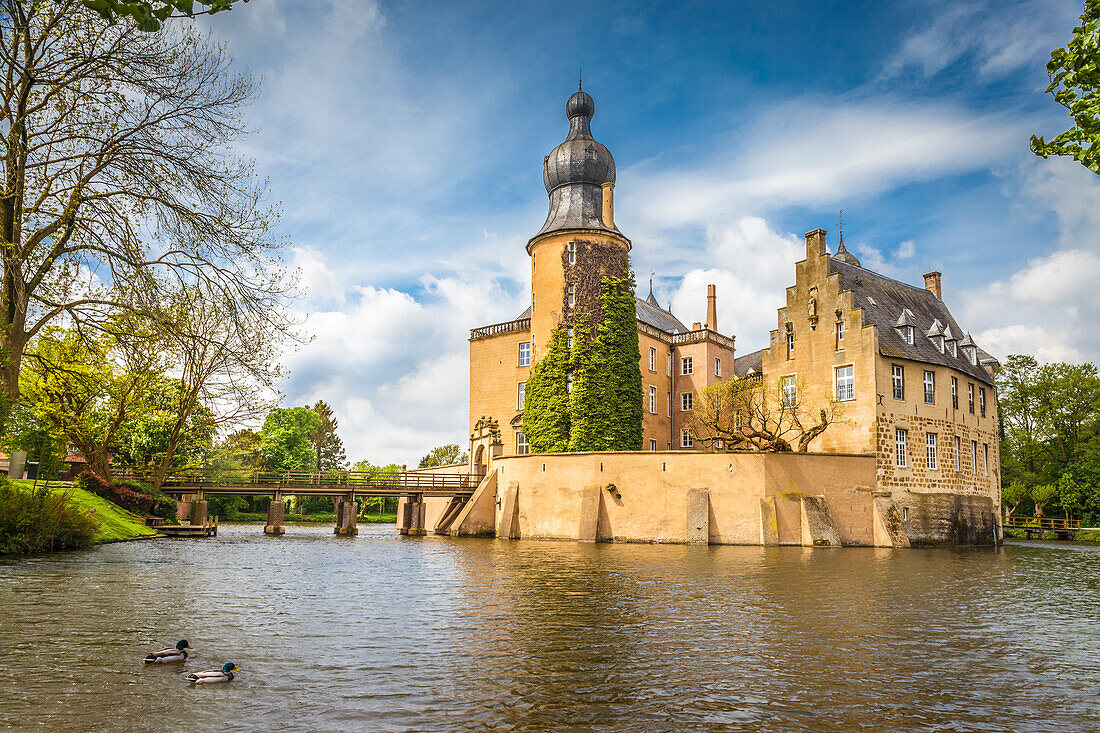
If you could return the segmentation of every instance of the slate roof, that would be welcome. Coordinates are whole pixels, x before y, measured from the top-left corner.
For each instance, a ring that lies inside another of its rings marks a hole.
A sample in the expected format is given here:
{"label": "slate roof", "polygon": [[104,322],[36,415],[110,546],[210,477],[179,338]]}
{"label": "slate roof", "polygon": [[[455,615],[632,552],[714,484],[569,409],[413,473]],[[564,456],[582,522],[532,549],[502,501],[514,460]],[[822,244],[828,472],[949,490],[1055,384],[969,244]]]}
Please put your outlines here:
{"label": "slate roof", "polygon": [[[971,364],[959,342],[958,357],[953,356],[949,347],[946,354],[939,351],[938,343],[925,335],[938,320],[941,328],[947,326],[955,334],[966,334],[940,299],[926,289],[904,283],[866,269],[830,258],[830,273],[840,274],[840,291],[851,291],[855,294],[854,305],[862,309],[864,325],[878,326],[880,352],[885,356],[915,360],[931,364],[946,366],[967,374],[986,384],[993,385],[993,378],[981,364],[997,362],[988,353],[978,348],[978,365]],[[906,310],[910,312],[915,332],[913,345],[909,345],[895,327]]]}
{"label": "slate roof", "polygon": [[750,372],[750,370],[758,374],[762,373],[762,357],[764,349],[761,349],[754,352],[735,358],[734,369],[735,376],[740,377],[744,376]]}
{"label": "slate roof", "polygon": [[[636,316],[638,320],[667,333],[681,333],[690,331],[690,329],[677,319],[671,312],[660,307],[651,294],[647,299],[636,298]],[[531,310],[529,306],[515,320],[530,318]]]}

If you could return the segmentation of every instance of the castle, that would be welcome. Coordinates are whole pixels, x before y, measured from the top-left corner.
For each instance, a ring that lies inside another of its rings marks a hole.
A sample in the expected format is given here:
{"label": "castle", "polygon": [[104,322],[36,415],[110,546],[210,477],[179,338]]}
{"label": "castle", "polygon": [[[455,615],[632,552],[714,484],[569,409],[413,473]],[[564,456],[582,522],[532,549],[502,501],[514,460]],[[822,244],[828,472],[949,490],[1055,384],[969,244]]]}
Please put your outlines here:
{"label": "castle", "polygon": [[[842,544],[907,544],[911,542],[981,542],[999,537],[1000,486],[997,405],[994,377],[999,364],[964,331],[941,300],[941,273],[927,273],[923,287],[908,285],[862,267],[841,241],[833,254],[827,250],[825,230],[806,233],[806,258],[796,263],[794,277],[766,348],[737,357],[734,337],[718,331],[715,287],[708,285],[706,322],[687,326],[650,294],[636,303],[643,409],[642,450],[667,456],[703,452],[692,418],[703,389],[732,377],[756,376],[813,403],[834,400],[843,405],[846,420],[830,426],[809,448],[837,459],[812,469],[835,480],[832,501],[824,488],[821,501],[836,515],[842,486],[859,483],[868,501],[851,503],[851,528],[835,532]],[[543,176],[550,207],[542,228],[526,243],[531,267],[530,306],[513,320],[473,329],[470,334],[470,422],[473,471],[484,475],[492,462],[530,453],[523,427],[525,385],[532,368],[546,352],[551,332],[573,313],[599,309],[600,277],[620,275],[627,267],[631,241],[615,225],[615,161],[607,148],[592,137],[590,124],[596,110],[592,98],[580,89],[567,100],[568,135],[544,160]],[[761,543],[768,544],[767,514],[771,512],[779,544],[805,544],[819,504],[800,500],[800,542],[783,542],[783,499],[762,489],[772,504],[760,509]],[[838,526],[836,516],[822,520]]]}

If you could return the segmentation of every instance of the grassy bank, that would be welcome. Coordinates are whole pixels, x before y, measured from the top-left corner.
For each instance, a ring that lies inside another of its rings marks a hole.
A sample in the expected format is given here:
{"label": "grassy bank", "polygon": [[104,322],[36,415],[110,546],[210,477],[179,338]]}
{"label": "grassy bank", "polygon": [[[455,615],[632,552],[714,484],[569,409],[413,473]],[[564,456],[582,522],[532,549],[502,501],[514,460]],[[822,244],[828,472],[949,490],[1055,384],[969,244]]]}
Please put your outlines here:
{"label": "grassy bank", "polygon": [[1075,537],[1075,541],[1095,543],[1100,543],[1100,530],[1080,530]]}
{"label": "grassy bank", "polygon": [[[73,509],[91,518],[95,528],[90,541],[97,544],[127,540],[156,534],[155,530],[146,526],[143,519],[94,494],[65,484],[61,485],[55,484],[50,493],[66,496]],[[9,483],[18,491],[30,493],[36,484],[30,480],[14,480]]]}

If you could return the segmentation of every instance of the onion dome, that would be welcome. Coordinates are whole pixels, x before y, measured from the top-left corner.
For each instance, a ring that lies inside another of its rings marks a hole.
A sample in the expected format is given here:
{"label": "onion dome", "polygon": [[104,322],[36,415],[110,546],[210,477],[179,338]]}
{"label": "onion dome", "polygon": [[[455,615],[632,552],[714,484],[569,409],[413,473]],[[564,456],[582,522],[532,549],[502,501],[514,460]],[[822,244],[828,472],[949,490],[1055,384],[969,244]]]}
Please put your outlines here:
{"label": "onion dome", "polygon": [[591,96],[581,89],[567,100],[566,111],[570,126],[568,136],[544,160],[543,180],[550,199],[548,217],[536,236],[555,231],[574,229],[600,230],[619,233],[613,223],[605,224],[603,217],[603,185],[616,181],[615,161],[607,148],[592,137],[590,123],[595,111],[595,104]]}

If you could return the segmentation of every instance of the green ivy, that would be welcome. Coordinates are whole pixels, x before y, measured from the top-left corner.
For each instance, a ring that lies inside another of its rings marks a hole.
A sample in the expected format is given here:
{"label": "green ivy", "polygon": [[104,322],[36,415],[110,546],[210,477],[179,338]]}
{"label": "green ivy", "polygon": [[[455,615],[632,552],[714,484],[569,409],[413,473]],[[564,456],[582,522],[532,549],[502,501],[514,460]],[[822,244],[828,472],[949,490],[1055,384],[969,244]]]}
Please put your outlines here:
{"label": "green ivy", "polygon": [[[553,333],[547,354],[535,364],[526,386],[524,412],[524,432],[534,453],[640,450],[642,445],[642,390],[633,273],[627,272],[621,277],[601,278],[601,299],[602,321],[594,330],[585,314],[578,314],[558,326]],[[575,336],[572,350],[568,345],[570,328]],[[570,373],[574,379],[572,393],[567,386]]]}
{"label": "green ivy", "polygon": [[564,452],[569,448],[570,423],[569,396],[567,389],[567,377],[570,367],[570,351],[568,343],[567,325],[562,323],[552,333],[547,353],[533,367],[526,384],[525,391],[523,431],[534,453]]}

